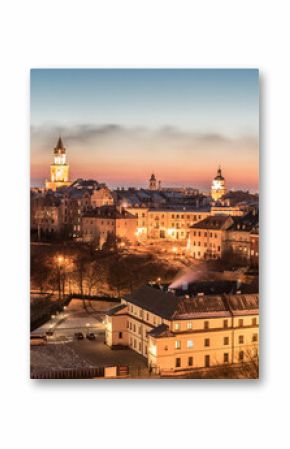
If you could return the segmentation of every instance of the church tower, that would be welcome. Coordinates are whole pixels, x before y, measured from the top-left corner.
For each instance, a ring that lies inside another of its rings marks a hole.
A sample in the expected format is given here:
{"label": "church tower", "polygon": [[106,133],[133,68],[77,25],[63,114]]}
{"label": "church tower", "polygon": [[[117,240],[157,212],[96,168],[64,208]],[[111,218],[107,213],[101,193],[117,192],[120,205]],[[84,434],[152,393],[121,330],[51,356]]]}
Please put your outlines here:
{"label": "church tower", "polygon": [[216,201],[220,199],[227,191],[225,184],[225,180],[223,176],[222,175],[221,168],[220,165],[217,171],[217,175],[213,180],[211,190],[211,194],[213,201]]}
{"label": "church tower", "polygon": [[152,174],[150,179],[149,182],[149,189],[152,190],[157,190],[157,182],[156,178],[154,174]]}
{"label": "church tower", "polygon": [[54,160],[50,167],[50,181],[46,181],[45,185],[46,189],[50,189],[54,191],[59,187],[68,186],[72,183],[69,180],[69,166],[66,160],[66,150],[64,146],[61,138],[59,137],[56,147],[54,149]]}

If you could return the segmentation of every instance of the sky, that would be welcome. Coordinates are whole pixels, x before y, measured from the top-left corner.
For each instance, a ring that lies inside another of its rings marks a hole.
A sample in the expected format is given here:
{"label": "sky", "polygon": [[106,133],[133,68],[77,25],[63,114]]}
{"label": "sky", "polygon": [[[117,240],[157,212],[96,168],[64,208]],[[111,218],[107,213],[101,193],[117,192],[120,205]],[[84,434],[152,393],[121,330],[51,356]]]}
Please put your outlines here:
{"label": "sky", "polygon": [[70,166],[70,179],[91,178],[107,183],[109,187],[147,187],[149,176],[154,173],[163,186],[191,186],[209,191],[212,178],[216,175],[217,166],[221,165],[228,187],[258,191],[259,158],[259,74],[257,69],[58,69],[32,69],[31,77],[31,185],[41,185],[49,176],[49,168],[58,136],[62,137]]}

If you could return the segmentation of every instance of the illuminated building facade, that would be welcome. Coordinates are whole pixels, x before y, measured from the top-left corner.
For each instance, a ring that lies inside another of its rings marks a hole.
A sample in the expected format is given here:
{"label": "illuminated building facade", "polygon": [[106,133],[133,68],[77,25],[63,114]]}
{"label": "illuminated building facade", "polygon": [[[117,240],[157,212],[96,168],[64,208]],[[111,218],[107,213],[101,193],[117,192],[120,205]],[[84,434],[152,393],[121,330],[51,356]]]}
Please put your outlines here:
{"label": "illuminated building facade", "polygon": [[169,208],[134,208],[130,207],[126,209],[137,218],[137,234],[138,240],[147,240],[162,241],[166,240],[173,241],[183,241],[189,238],[190,227],[195,223],[210,215],[210,208],[205,209],[179,208],[181,207]]}
{"label": "illuminated building facade", "polygon": [[50,170],[50,181],[46,181],[45,185],[46,189],[50,189],[54,191],[60,187],[68,186],[72,183],[69,180],[69,165],[66,160],[66,150],[64,146],[61,138],[59,138],[56,146],[54,149],[54,161],[52,165],[51,163]]}
{"label": "illuminated building facade", "polygon": [[82,219],[82,238],[84,242],[91,242],[98,239],[100,248],[110,238],[114,239],[114,241],[118,240],[132,244],[136,243],[137,239],[136,235],[137,225],[137,218],[124,209],[119,210],[114,206],[103,206],[99,208],[92,209],[83,214]]}
{"label": "illuminated building facade", "polygon": [[227,190],[225,184],[225,180],[222,174],[220,166],[217,171],[217,174],[212,183],[211,192],[211,196],[213,200],[214,201],[215,201],[219,200],[222,196],[226,194]]}
{"label": "illuminated building facade", "polygon": [[258,294],[245,294],[237,293],[233,294],[211,295],[197,294],[194,298],[187,295],[179,297],[173,292],[167,291],[157,287],[144,286],[122,299],[122,304],[108,312],[106,319],[105,343],[111,347],[128,347],[147,358],[149,366],[158,373],[176,373],[197,368],[206,368],[249,361],[258,356],[259,307]]}

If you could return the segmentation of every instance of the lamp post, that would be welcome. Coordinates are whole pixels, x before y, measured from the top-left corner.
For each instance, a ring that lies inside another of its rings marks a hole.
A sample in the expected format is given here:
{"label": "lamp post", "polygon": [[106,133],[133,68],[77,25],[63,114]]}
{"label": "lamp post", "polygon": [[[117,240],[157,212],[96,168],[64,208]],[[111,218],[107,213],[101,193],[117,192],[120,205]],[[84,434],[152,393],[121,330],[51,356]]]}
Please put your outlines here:
{"label": "lamp post", "polygon": [[63,260],[63,256],[58,256],[57,259],[58,264],[59,280],[58,278],[59,284],[59,300],[61,300],[61,273],[62,265],[64,258]]}

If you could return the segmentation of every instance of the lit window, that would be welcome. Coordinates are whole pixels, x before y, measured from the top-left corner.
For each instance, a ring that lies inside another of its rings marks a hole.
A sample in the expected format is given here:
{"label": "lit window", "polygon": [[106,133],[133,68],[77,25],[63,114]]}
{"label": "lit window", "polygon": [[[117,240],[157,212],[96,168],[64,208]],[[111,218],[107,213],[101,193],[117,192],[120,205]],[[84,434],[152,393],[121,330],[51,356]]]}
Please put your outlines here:
{"label": "lit window", "polygon": [[193,346],[193,341],[191,340],[187,340],[187,348],[192,348]]}
{"label": "lit window", "polygon": [[190,321],[188,324],[187,322],[187,327],[188,329],[192,329],[192,324]]}
{"label": "lit window", "polygon": [[175,323],[175,330],[179,330],[180,328],[180,323]]}
{"label": "lit window", "polygon": [[176,340],[175,343],[175,349],[180,349],[181,347],[181,342],[178,340]]}

